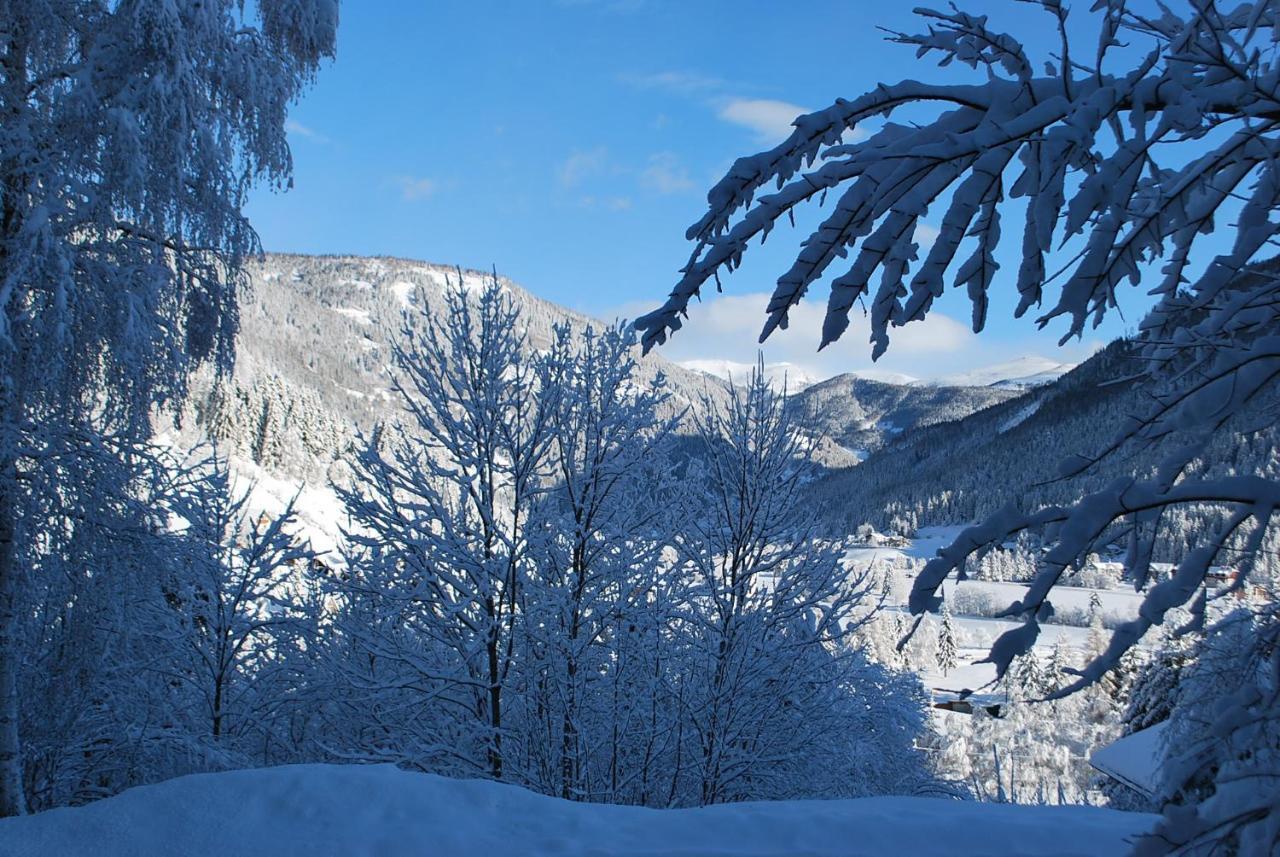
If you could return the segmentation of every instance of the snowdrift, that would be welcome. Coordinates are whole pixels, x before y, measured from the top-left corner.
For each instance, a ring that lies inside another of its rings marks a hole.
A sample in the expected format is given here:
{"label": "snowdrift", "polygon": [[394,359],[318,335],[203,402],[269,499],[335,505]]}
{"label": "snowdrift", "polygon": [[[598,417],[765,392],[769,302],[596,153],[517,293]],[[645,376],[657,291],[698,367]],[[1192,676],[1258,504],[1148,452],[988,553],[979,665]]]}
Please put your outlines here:
{"label": "snowdrift", "polygon": [[883,798],[738,804],[687,810],[659,810],[574,803],[542,796],[517,787],[478,780],[463,781],[401,771],[393,766],[302,765],[189,776],[132,790],[90,805],[0,821],[0,854],[13,857],[89,855],[143,857],[151,855],[439,855],[472,854],[517,855],[949,855],[1105,855],[1126,853],[1125,838],[1149,829],[1156,817],[1083,807],[1021,807],[918,798]]}

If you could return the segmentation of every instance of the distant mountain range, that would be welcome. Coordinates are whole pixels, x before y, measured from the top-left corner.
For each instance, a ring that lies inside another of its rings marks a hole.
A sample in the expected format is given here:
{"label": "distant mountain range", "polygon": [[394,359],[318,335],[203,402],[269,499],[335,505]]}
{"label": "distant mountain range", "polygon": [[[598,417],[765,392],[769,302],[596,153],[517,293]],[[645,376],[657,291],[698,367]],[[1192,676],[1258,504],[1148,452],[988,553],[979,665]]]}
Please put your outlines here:
{"label": "distant mountain range", "polygon": [[[187,408],[194,428],[274,474],[321,483],[337,475],[359,431],[366,431],[379,421],[399,419],[401,410],[390,394],[391,346],[400,333],[404,314],[441,306],[450,283],[477,290],[493,279],[491,274],[402,259],[271,254],[250,268],[249,284],[241,298],[237,361],[232,378],[217,382],[208,371],[196,378]],[[578,328],[605,324],[541,299],[501,276],[497,281],[521,309],[531,353],[550,346],[553,325],[564,321]],[[659,373],[666,375],[673,413],[699,407],[705,397],[724,396],[724,384],[655,355],[640,362],[636,380],[643,385]]]}
{"label": "distant mountain range", "polygon": [[[381,420],[398,420],[400,410],[389,394],[390,351],[406,311],[441,305],[450,282],[474,290],[492,279],[492,274],[403,259],[270,254],[251,268],[249,286],[242,298],[237,364],[232,379],[217,381],[207,373],[196,379],[188,407],[192,429],[212,438],[273,474],[315,482],[335,478],[357,435]],[[996,388],[974,390],[935,385],[881,383],[851,375],[819,381],[784,365],[769,367],[768,375],[780,385],[785,378],[802,430],[823,439],[818,452],[819,463],[832,469],[855,464],[890,438],[915,427],[958,418],[1015,394]],[[662,372],[672,395],[672,410],[694,413],[725,394],[725,377],[744,383],[752,367],[725,361],[710,361],[692,366],[674,364],[655,351],[639,361],[638,380],[643,383]],[[604,323],[537,297],[508,279],[497,280],[521,308],[531,351],[548,346],[554,324],[565,322],[577,328]]]}
{"label": "distant mountain range", "polygon": [[[738,384],[744,384],[750,377],[756,365],[728,360],[706,359],[680,361],[679,365],[685,368]],[[821,380],[790,363],[782,362],[763,365],[766,378],[777,387],[784,387],[790,393],[798,392]]]}
{"label": "distant mountain range", "polygon": [[[1146,365],[1130,341],[1119,339],[1055,380],[1020,391],[1001,384],[979,388],[929,388],[939,392],[984,391],[992,397],[959,402],[956,413],[978,405],[952,420],[940,419],[950,398],[927,403],[914,427],[888,438],[856,467],[831,470],[810,487],[809,496],[833,534],[845,533],[862,521],[892,530],[910,530],[917,526],[966,523],[986,517],[1011,503],[1022,509],[1075,502],[1083,494],[1098,490],[1121,474],[1152,474],[1168,445],[1186,441],[1175,433],[1151,445],[1131,442],[1120,447],[1106,466],[1094,467],[1071,479],[1058,479],[1057,464],[1070,455],[1091,455],[1108,446],[1128,417],[1145,413],[1150,406],[1150,389],[1134,380]],[[1275,473],[1280,465],[1275,453],[1278,430],[1273,416],[1280,405],[1273,389],[1213,435],[1201,461],[1213,462],[1214,473]],[[1184,524],[1186,533],[1212,522],[1212,517],[1198,520],[1199,512],[1177,511],[1199,521]],[[1184,546],[1167,545],[1167,555],[1174,558]],[[804,395],[812,394],[824,385],[814,385]]]}
{"label": "distant mountain range", "polygon": [[896,438],[927,426],[954,421],[1017,396],[1018,391],[997,387],[906,385],[887,383],[846,374],[811,385],[790,397],[789,401],[798,416],[798,422],[810,432],[827,437],[856,456],[859,461]]}
{"label": "distant mountain range", "polygon": [[994,387],[1019,390],[1041,386],[1053,382],[1075,368],[1078,364],[1057,362],[1041,356],[1025,356],[1014,360],[964,372],[945,375],[931,381],[921,382],[936,386]]}
{"label": "distant mountain range", "polygon": [[[364,432],[378,422],[399,420],[401,411],[389,392],[390,351],[405,313],[440,305],[450,282],[470,289],[482,287],[493,275],[404,259],[271,254],[251,269],[249,286],[242,298],[237,367],[229,379],[216,379],[208,371],[196,377],[176,439],[186,444],[210,437],[284,495],[300,480],[316,488],[347,478],[346,462]],[[788,385],[790,406],[801,431],[821,440],[816,458],[826,471],[814,494],[832,521],[872,519],[867,504],[884,504],[926,494],[930,478],[926,458],[945,459],[955,424],[965,439],[977,432],[985,443],[1016,436],[1017,423],[1056,412],[1033,403],[1054,396],[1072,367],[1039,358],[1028,358],[928,382],[861,371],[819,381],[785,364],[768,367],[770,378]],[[725,377],[744,382],[752,367],[721,360],[678,365],[653,352],[639,361],[640,382],[664,373],[672,396],[672,409],[692,415],[726,393]],[[566,322],[577,328],[603,323],[537,297],[505,278],[497,280],[522,309],[531,351],[547,347],[554,324]],[[870,488],[891,472],[902,485]]]}
{"label": "distant mountain range", "polygon": [[[1023,390],[1051,383],[1074,368],[1079,364],[1058,362],[1041,356],[1029,355],[1012,360],[963,372],[947,374],[933,379],[922,379],[903,373],[873,369],[857,370],[843,375],[890,385],[936,387],[994,387],[1015,390]],[[726,360],[701,359],[681,361],[680,366],[720,378],[739,382],[750,376],[754,365]],[[791,363],[765,364],[765,376],[778,385],[785,381],[788,391],[797,392],[826,380],[812,375]]]}

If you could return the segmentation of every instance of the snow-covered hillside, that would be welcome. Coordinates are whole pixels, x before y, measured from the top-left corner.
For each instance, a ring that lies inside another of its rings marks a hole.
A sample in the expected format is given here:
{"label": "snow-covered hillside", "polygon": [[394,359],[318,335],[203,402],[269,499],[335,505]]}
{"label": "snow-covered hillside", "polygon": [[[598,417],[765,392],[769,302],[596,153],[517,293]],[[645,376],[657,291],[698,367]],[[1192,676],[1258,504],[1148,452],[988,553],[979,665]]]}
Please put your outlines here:
{"label": "snow-covered hillside", "polygon": [[[1013,390],[1027,389],[1051,383],[1079,364],[1058,361],[1038,355],[1027,355],[1016,359],[926,379],[895,371],[872,368],[844,373],[855,378],[902,386],[945,387],[995,387]],[[693,359],[679,362],[682,367],[725,379],[732,377],[740,382],[750,374],[753,364],[718,359]],[[792,363],[780,362],[765,365],[766,376],[779,384],[785,377],[790,391],[795,392],[829,379],[811,373]]]}
{"label": "snow-covered hillside", "polygon": [[[703,373],[741,385],[748,381],[755,366],[751,364],[728,360],[708,359],[681,361],[679,365],[687,369]],[[781,363],[765,364],[764,371],[767,378],[778,387],[785,386],[788,391],[793,393],[804,389],[821,380],[790,363]]]}
{"label": "snow-covered hillside", "polygon": [[1077,364],[1060,362],[1041,356],[1029,355],[1009,361],[959,373],[948,374],[924,383],[934,386],[993,386],[1012,389],[1021,389],[1039,386],[1052,382],[1073,369]]}
{"label": "snow-covered hillside", "polygon": [[[357,445],[356,434],[381,421],[397,421],[401,409],[389,391],[391,352],[406,312],[440,305],[449,283],[459,282],[468,290],[480,289],[493,275],[419,261],[380,257],[268,254],[249,269],[249,286],[241,300],[236,366],[232,378],[218,382],[205,370],[196,378],[182,428],[171,432],[179,446],[214,438],[235,460],[239,472],[251,461],[257,481],[280,482],[278,495],[289,495],[303,483],[314,489],[347,479],[345,463]],[[968,391],[879,383],[843,376],[818,383],[791,365],[767,366],[768,375],[796,395],[798,428],[820,441],[814,458],[830,471],[856,464],[885,440],[915,426],[959,418],[1013,394],[1000,389]],[[703,407],[704,396],[723,397],[726,376],[745,383],[752,367],[719,360],[679,366],[654,352],[639,360],[637,382],[644,385],[661,372],[672,395],[670,409],[693,415]],[[577,328],[604,323],[537,297],[501,276],[498,281],[521,309],[531,351],[546,348],[554,324],[567,323]],[[325,530],[336,532],[336,521],[326,521]]]}
{"label": "snow-covered hillside", "polygon": [[847,449],[864,451],[859,456],[860,460],[900,436],[909,435],[913,430],[961,419],[1018,395],[1014,391],[996,388],[970,388],[887,383],[862,377],[855,373],[837,376],[811,385],[791,397],[796,421],[810,431],[829,438]]}
{"label": "snow-covered hillside", "polygon": [[922,798],[868,798],[859,800],[746,803],[685,810],[662,810],[570,802],[487,781],[450,779],[399,770],[392,766],[299,765],[264,769],[195,775],[134,789],[90,805],[0,821],[0,852],[8,857],[96,856],[106,857],[191,857],[256,854],[305,857],[375,855],[712,855],[999,855],[1103,857],[1128,853],[1126,840],[1150,829],[1154,816],[1083,807],[1030,807]]}
{"label": "snow-covered hillside", "polygon": [[[241,300],[236,365],[232,379],[218,383],[205,371],[194,382],[186,422],[190,428],[177,439],[188,443],[201,434],[217,439],[227,451],[256,463],[272,476],[323,484],[344,474],[335,464],[350,451],[357,431],[368,431],[375,422],[398,419],[401,408],[389,391],[392,346],[400,336],[404,316],[441,306],[446,289],[457,283],[469,291],[481,289],[494,278],[491,274],[423,262],[391,258],[269,254],[249,268],[249,284]],[[538,298],[510,280],[499,276],[497,281],[520,309],[530,351],[547,348],[555,325],[566,323],[577,329],[608,324]],[[721,383],[652,354],[639,360],[635,381],[643,386],[660,373],[666,377],[673,412],[699,406],[704,395],[722,395]]]}

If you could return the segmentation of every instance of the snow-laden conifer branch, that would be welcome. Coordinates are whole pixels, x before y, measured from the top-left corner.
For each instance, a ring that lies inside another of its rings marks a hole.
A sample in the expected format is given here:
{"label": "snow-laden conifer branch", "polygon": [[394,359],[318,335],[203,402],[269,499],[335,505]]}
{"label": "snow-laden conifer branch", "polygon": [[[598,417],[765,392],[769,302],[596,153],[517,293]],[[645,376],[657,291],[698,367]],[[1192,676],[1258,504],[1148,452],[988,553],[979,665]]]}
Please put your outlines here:
{"label": "snow-laden conifer branch", "polygon": [[[860,97],[796,119],[791,137],[770,151],[738,160],[708,195],[708,211],[686,234],[694,249],[666,303],[636,322],[646,349],[666,342],[708,280],[739,267],[751,241],[813,198],[836,200],[828,216],[804,242],[764,309],[762,339],[787,324],[789,313],[840,258],[852,257],[848,268],[833,275],[819,347],[845,334],[854,305],[867,302],[873,358],[885,353],[892,329],[926,318],[949,285],[967,289],[975,332],[986,324],[989,294],[999,281],[1001,234],[1013,231],[1021,261],[1008,284],[1018,292],[1017,317],[1037,308],[1040,327],[1065,319],[1064,343],[1117,308],[1122,287],[1148,281],[1157,306],[1142,322],[1135,345],[1150,403],[1122,422],[1111,445],[1070,457],[1058,468],[1061,479],[1114,465],[1128,472],[1124,451],[1157,444],[1162,460],[1152,471],[1124,476],[1068,506],[1028,510],[1010,507],[964,532],[917,576],[909,602],[913,613],[938,610],[942,581],[1026,530],[1039,530],[1047,546],[1027,593],[1004,612],[1023,623],[997,640],[988,657],[1002,677],[1016,657],[1028,652],[1053,608],[1051,595],[1065,573],[1093,551],[1127,540],[1126,570],[1145,595],[1138,619],[1116,629],[1112,641],[1056,697],[1076,691],[1106,675],[1141,636],[1177,607],[1191,607],[1192,627],[1203,626],[1207,602],[1243,589],[1280,507],[1276,473],[1210,475],[1215,462],[1204,460],[1216,433],[1274,425],[1280,366],[1280,267],[1266,262],[1280,239],[1280,60],[1272,38],[1280,25],[1280,7],[1271,2],[1242,2],[1228,9],[1209,0],[1192,0],[1150,16],[1121,0],[1099,0],[1092,6],[1099,39],[1091,52],[1072,42],[1062,2],[1041,0],[1059,35],[1060,49],[1040,71],[1022,43],[964,11],[921,11],[929,26],[924,34],[891,34],[894,40],[985,72],[985,84],[883,83]],[[1216,514],[1214,529],[1190,547],[1172,574],[1150,587],[1153,551],[1163,529],[1188,507]],[[1212,597],[1206,591],[1207,570],[1229,554],[1238,578]],[[1199,827],[1211,839],[1236,835],[1248,822],[1217,808],[1222,827]],[[937,238],[922,259],[913,236],[926,217],[939,226]],[[1203,235],[1227,235],[1226,247],[1206,256]],[[1255,699],[1234,709],[1275,716]],[[1020,223],[1009,223],[1015,200],[1024,207]],[[909,107],[913,124],[892,121]],[[850,133],[871,130],[864,140],[848,142]],[[1175,841],[1187,841],[1174,819]]]}
{"label": "snow-laden conifer branch", "polygon": [[[1024,48],[1009,35],[990,31],[981,16],[923,11],[934,26],[922,35],[895,34],[894,39],[990,71],[986,85],[933,85],[912,81],[880,86],[859,98],[797,118],[791,138],[769,151],[738,161],[708,195],[708,212],[687,233],[696,246],[666,304],[635,322],[647,349],[666,340],[708,279],[739,266],[752,238],[765,235],[798,205],[839,189],[835,210],[804,243],[793,267],[780,277],[767,308],[761,338],[786,325],[788,313],[837,258],[857,250],[852,268],[833,280],[821,345],[831,343],[847,329],[849,311],[860,298],[872,298],[873,357],[882,354],[891,328],[924,318],[947,279],[969,289],[976,331],[985,325],[986,292],[993,280],[1004,193],[1029,200],[1021,231],[1020,314],[1044,301],[1045,258],[1059,241],[1081,240],[1081,254],[1069,263],[1055,302],[1037,319],[1042,326],[1061,316],[1069,319],[1064,338],[1078,335],[1115,305],[1117,288],[1125,281],[1137,283],[1152,260],[1173,251],[1163,290],[1177,289],[1194,239],[1233,194],[1244,195],[1251,207],[1269,210],[1275,198],[1269,179],[1247,187],[1275,156],[1274,125],[1280,118],[1279,76],[1272,62],[1254,51],[1276,14],[1266,3],[1247,4],[1226,15],[1198,4],[1181,18],[1171,12],[1156,21],[1141,20],[1122,3],[1108,3],[1103,14],[1097,66],[1077,80],[1063,57],[1047,76],[1034,76]],[[864,122],[912,106],[942,105],[934,120],[906,127],[888,121],[863,142],[841,145],[838,140]],[[1153,49],[1123,74],[1104,70],[1102,62],[1122,31],[1154,41]],[[1235,131],[1186,164],[1161,165],[1159,156],[1170,144],[1203,139],[1230,127]],[[930,214],[941,219],[941,233],[924,262],[916,263],[910,240],[915,226]],[[1270,239],[1270,229],[1249,229],[1231,259],[1244,263]],[[967,262],[952,268],[960,243],[977,244]],[[875,273],[885,274],[873,298],[868,284]],[[1066,14],[1059,4],[1046,3],[1046,10],[1059,19]],[[771,182],[779,191],[756,196]]]}

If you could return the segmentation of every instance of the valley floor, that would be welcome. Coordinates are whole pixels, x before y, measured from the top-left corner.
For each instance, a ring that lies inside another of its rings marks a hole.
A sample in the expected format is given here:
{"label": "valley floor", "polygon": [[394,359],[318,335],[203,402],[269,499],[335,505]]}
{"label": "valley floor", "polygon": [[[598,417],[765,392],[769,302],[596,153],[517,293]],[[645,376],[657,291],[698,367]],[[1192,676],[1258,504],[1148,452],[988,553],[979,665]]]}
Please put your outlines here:
{"label": "valley floor", "polygon": [[[952,606],[953,618],[957,633],[959,667],[943,675],[934,664],[919,670],[922,681],[936,701],[955,698],[961,689],[982,689],[972,698],[988,703],[1001,702],[1005,691],[989,687],[995,681],[995,667],[988,663],[978,663],[988,655],[992,643],[1003,633],[1018,627],[1021,623],[1011,619],[998,619],[966,613],[961,607]],[[922,527],[916,537],[900,547],[853,547],[846,552],[845,560],[850,570],[882,565],[889,573],[890,588],[885,606],[887,611],[901,613],[905,621],[910,619],[906,605],[916,575],[925,561],[934,557],[938,550],[951,544],[966,526]],[[1097,597],[1104,616],[1113,621],[1127,621],[1137,616],[1143,596],[1126,586],[1113,589],[1060,586],[1055,589],[1052,600],[1058,609],[1072,610],[1081,615],[1087,612],[1091,597]],[[1060,624],[1051,618],[1042,624],[1035,648],[1038,657],[1045,661],[1057,644],[1083,653],[1090,633],[1088,627]],[[950,578],[943,587],[953,602],[957,587],[987,596],[991,604],[1003,607],[1025,596],[1027,587],[1025,583],[969,580],[960,585]]]}
{"label": "valley floor", "polygon": [[389,765],[301,765],[195,775],[134,789],[90,805],[0,821],[0,854],[16,857],[234,855],[451,855],[455,854],[550,855],[980,855],[1120,855],[1128,852],[1127,840],[1152,827],[1156,817],[1087,807],[1033,807],[919,798],[875,798],[835,801],[759,802],[680,811],[574,803],[538,795],[510,785],[405,772]]}

